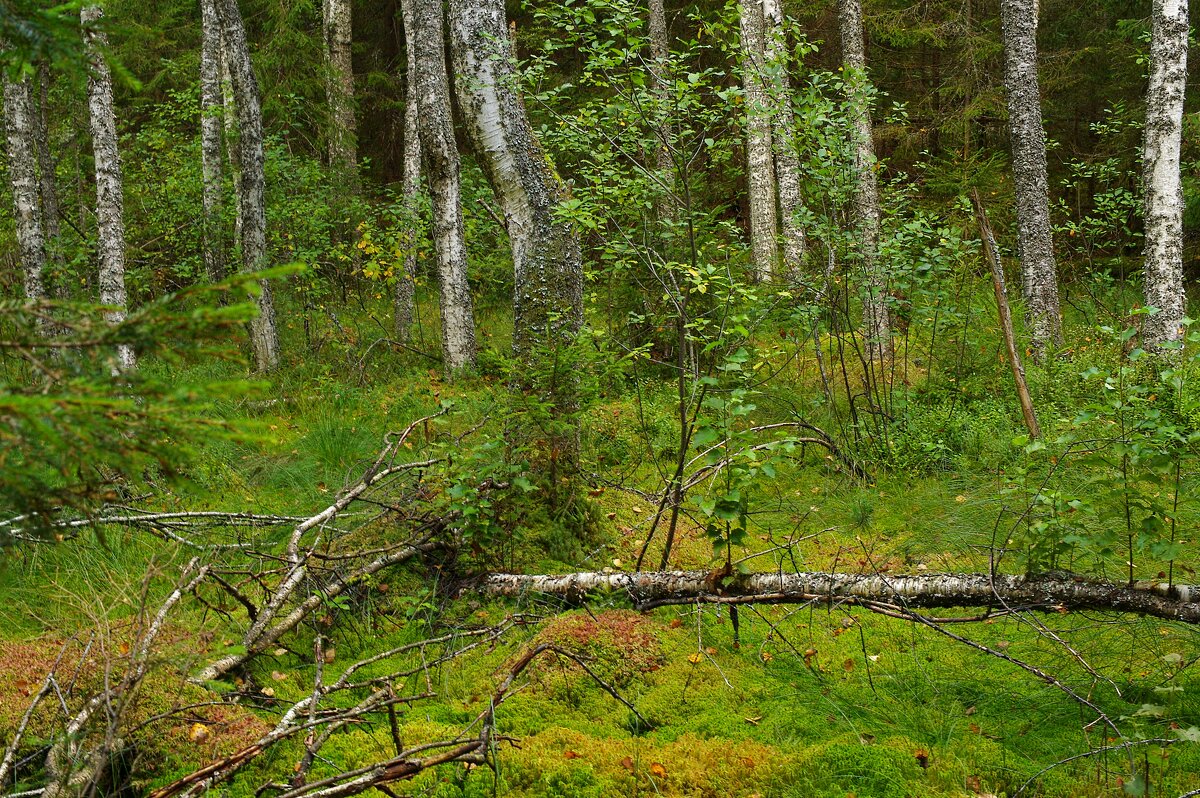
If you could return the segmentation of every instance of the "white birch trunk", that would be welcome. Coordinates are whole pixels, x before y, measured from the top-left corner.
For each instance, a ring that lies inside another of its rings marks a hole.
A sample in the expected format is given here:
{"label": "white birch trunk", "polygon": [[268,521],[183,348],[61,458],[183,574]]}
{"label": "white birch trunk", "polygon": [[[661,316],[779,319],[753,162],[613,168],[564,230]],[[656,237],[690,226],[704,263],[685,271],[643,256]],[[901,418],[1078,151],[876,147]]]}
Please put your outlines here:
{"label": "white birch trunk", "polygon": [[1163,345],[1180,341],[1183,333],[1182,320],[1186,311],[1182,269],[1183,253],[1183,219],[1184,203],[1180,171],[1180,156],[1185,89],[1187,80],[1188,6],[1186,0],[1153,0],[1151,56],[1144,141],[1144,185],[1145,241],[1143,280],[1146,306],[1156,308],[1159,312],[1144,319],[1143,346],[1152,353]]}
{"label": "white birch trunk", "polygon": [[12,186],[16,234],[23,270],[25,295],[27,299],[36,301],[45,298],[43,279],[46,261],[45,241],[36,168],[36,147],[34,141],[33,105],[30,79],[24,75],[20,81],[14,81],[5,73],[3,80],[9,178]]}
{"label": "white birch trunk", "polygon": [[460,191],[460,160],[454,135],[450,95],[450,82],[445,55],[445,33],[443,9],[440,0],[404,0],[413,4],[413,32],[411,43],[415,50],[418,67],[416,71],[421,149],[430,188],[432,211],[432,230],[440,281],[442,340],[444,367],[449,374],[474,365],[476,354],[473,302],[467,278],[467,265]]}
{"label": "white birch trunk", "polygon": [[[238,122],[238,145],[241,174],[240,190],[242,267],[245,272],[259,271],[267,266],[266,247],[265,184],[262,118],[258,84],[255,76],[237,0],[216,0],[216,10],[220,21],[225,59],[228,63]],[[257,300],[259,313],[251,323],[251,345],[257,371],[273,370],[279,364],[279,344],[271,285],[262,279]]]}
{"label": "white birch trunk", "polygon": [[[222,117],[226,155],[229,165],[233,194],[237,201],[233,202],[234,210],[234,222],[233,241],[240,242],[242,233],[242,215],[240,199],[242,195],[240,148],[238,142],[238,132],[237,113],[233,89],[233,83],[223,38],[218,29],[217,43],[220,49],[219,58],[221,81],[221,100],[223,112]],[[219,0],[213,0],[214,6]]]}
{"label": "white birch trunk", "polygon": [[864,29],[861,0],[838,0],[839,23],[842,46],[843,68],[854,153],[854,178],[855,182],[854,213],[859,234],[860,254],[867,285],[863,315],[869,355],[872,360],[882,360],[891,352],[890,323],[887,299],[888,294],[886,274],[878,259],[881,224],[877,176],[877,161],[873,141],[870,87],[866,65]]}
{"label": "white birch trunk", "polygon": [[34,118],[34,130],[38,161],[38,170],[43,221],[46,238],[48,260],[53,266],[51,280],[54,295],[62,300],[70,297],[70,287],[61,268],[63,260],[60,219],[61,215],[58,197],[55,164],[50,148],[48,109],[49,100],[50,70],[47,62],[43,61],[38,65],[38,93]]}
{"label": "white birch trunk", "polygon": [[767,281],[774,279],[779,258],[776,189],[772,132],[771,100],[764,77],[766,66],[765,22],[761,0],[739,0],[739,14],[741,43],[742,77],[745,111],[749,221],[753,269],[758,280]]}
{"label": "white birch trunk", "polygon": [[[419,135],[419,115],[417,82],[416,77],[419,67],[413,42],[413,4],[418,0],[401,0],[406,56],[402,191],[411,229],[415,227],[421,175],[421,151]],[[406,343],[409,339],[414,313],[415,275],[417,263],[415,248],[415,235],[410,234],[400,273],[395,275],[394,296],[394,333],[399,342]]]}
{"label": "white birch trunk", "polygon": [[225,247],[222,217],[223,195],[221,154],[222,120],[224,111],[223,92],[221,82],[221,49],[220,26],[213,0],[201,0],[202,45],[200,63],[201,146],[203,205],[203,257],[207,277],[212,283],[225,279]]}
{"label": "white birch trunk", "polygon": [[[100,301],[109,308],[104,314],[108,323],[115,325],[124,321],[127,303],[125,283],[125,232],[122,178],[111,74],[103,52],[107,49],[107,35],[95,28],[104,16],[100,5],[91,5],[81,9],[81,21],[88,64],[88,102],[93,145],[97,199],[96,207],[99,269],[98,274]],[[119,372],[136,368],[136,357],[131,345],[120,345],[117,352]]]}
{"label": "white birch trunk", "polygon": [[795,139],[795,123],[788,70],[789,61],[781,0],[762,0],[765,28],[765,77],[771,102],[772,140],[778,199],[781,217],[783,266],[787,279],[795,279],[799,274],[806,249],[806,234],[801,220],[804,208],[800,185],[800,166]]}
{"label": "white birch trunk", "polygon": [[1200,586],[1169,585],[1165,582],[1139,582],[1133,587],[1081,580],[1068,575],[1021,576],[979,573],[931,573],[916,575],[837,574],[827,573],[760,573],[730,576],[716,585],[707,571],[670,572],[579,573],[563,575],[492,574],[463,589],[493,596],[512,598],[538,593],[580,603],[590,593],[625,593],[636,607],[643,610],[657,606],[705,603],[801,604],[817,602],[834,602],[847,605],[862,604],[902,613],[911,608],[986,607],[997,606],[1050,612],[1097,610],[1132,613],[1195,624],[1200,623]]}
{"label": "white birch trunk", "polygon": [[342,188],[353,194],[357,187],[356,123],[354,104],[354,81],[352,59],[352,13],[350,0],[323,0],[323,12],[325,51],[327,61],[326,90],[330,113],[330,164],[342,182]]}
{"label": "white birch trunk", "polygon": [[529,360],[537,347],[551,348],[572,342],[582,323],[582,263],[578,237],[569,223],[554,216],[559,203],[567,198],[567,191],[535,137],[518,88],[520,78],[515,67],[503,3],[499,0],[450,0],[453,57],[457,75],[458,98],[476,154],[502,207],[514,261],[514,351],[518,359]]}
{"label": "white birch trunk", "polygon": [[1032,347],[1036,358],[1041,359],[1047,347],[1061,343],[1061,320],[1049,212],[1049,194],[1045,140],[1040,101],[1040,92],[1037,67],[1038,0],[1002,0],[1000,6],[1004,45],[1005,77],[1018,227],[1018,253],[1022,268],[1022,286]]}

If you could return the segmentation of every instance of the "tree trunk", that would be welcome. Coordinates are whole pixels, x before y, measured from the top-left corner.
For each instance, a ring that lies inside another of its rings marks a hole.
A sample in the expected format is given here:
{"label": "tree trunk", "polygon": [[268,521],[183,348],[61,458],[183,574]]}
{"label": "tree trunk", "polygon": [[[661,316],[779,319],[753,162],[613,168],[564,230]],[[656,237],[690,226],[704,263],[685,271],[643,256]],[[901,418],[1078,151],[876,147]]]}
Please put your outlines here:
{"label": "tree trunk", "polygon": [[514,261],[514,352],[519,360],[531,362],[538,347],[554,348],[572,343],[582,323],[582,263],[578,237],[571,224],[555,217],[555,210],[569,195],[535,137],[520,93],[503,4],[500,0],[451,0],[452,51],[456,70],[459,103],[477,156],[503,209]]}
{"label": "tree trunk", "polygon": [[210,282],[219,282],[226,277],[224,230],[222,217],[223,195],[221,156],[223,97],[221,82],[221,42],[219,22],[213,0],[201,0],[202,32],[202,45],[200,63],[201,147],[203,203],[203,255],[206,273]]}
{"label": "tree trunk", "polygon": [[1152,353],[1163,345],[1180,341],[1183,333],[1182,320],[1186,311],[1182,272],[1184,202],[1180,172],[1180,156],[1185,87],[1187,78],[1188,6],[1186,0],[1153,0],[1151,57],[1144,142],[1145,259],[1143,273],[1145,305],[1158,309],[1157,313],[1144,319],[1143,346]]}
{"label": "tree trunk", "polygon": [[1038,18],[1037,0],[1002,0],[1001,5],[1007,98],[1018,228],[1018,253],[1022,266],[1022,285],[1034,357],[1040,359],[1047,347],[1061,344],[1061,320],[1049,214],[1049,194],[1044,130],[1041,115],[1036,42]]}
{"label": "tree trunk", "polygon": [[789,279],[795,279],[799,274],[806,247],[806,234],[801,220],[804,208],[800,185],[800,165],[795,139],[796,133],[788,69],[789,61],[781,0],[762,0],[765,28],[765,77],[769,85],[775,172],[782,225],[784,274]]}
{"label": "tree trunk", "polygon": [[443,358],[445,371],[452,373],[474,364],[476,355],[473,304],[467,277],[467,265],[460,191],[460,160],[455,141],[450,96],[450,85],[445,54],[445,33],[442,0],[404,0],[413,4],[411,44],[416,52],[420,143],[431,194],[433,239],[437,258],[440,283]]}
{"label": "tree trunk", "polygon": [[569,418],[578,405],[578,373],[572,347],[582,324],[582,258],[578,236],[570,222],[556,216],[556,210],[570,196],[535,136],[519,90],[520,81],[502,0],[450,0],[451,42],[459,104],[474,151],[502,207],[514,264],[513,347],[518,366],[516,387],[532,393],[549,405],[556,424],[543,431],[548,450],[550,482],[554,491],[559,470],[573,471],[578,452],[578,424]]}
{"label": "tree trunk", "polygon": [[871,94],[866,67],[864,32],[861,0],[837,0],[845,82],[850,117],[854,154],[854,178],[855,182],[854,213],[859,233],[860,254],[867,284],[867,294],[864,300],[864,324],[870,358],[881,361],[890,351],[890,323],[887,299],[887,279],[878,260],[881,223],[877,178],[877,161],[874,148],[871,115]]}
{"label": "tree trunk", "polygon": [[929,573],[917,575],[809,573],[758,573],[732,576],[715,585],[708,571],[682,572],[649,572],[581,573],[561,575],[494,574],[483,578],[480,584],[463,587],[492,596],[513,598],[538,593],[580,603],[591,592],[626,594],[639,611],[663,605],[694,605],[699,602],[718,603],[801,604],[832,601],[839,605],[859,604],[903,614],[910,608],[997,607],[1055,612],[1094,610],[1125,612],[1195,624],[1200,622],[1200,586],[1168,586],[1167,582],[1139,583],[1134,587],[1081,580],[1069,575],[1021,576],[979,573]]}
{"label": "tree trunk", "polygon": [[33,106],[30,79],[26,76],[14,83],[6,72],[3,77],[8,157],[8,171],[13,193],[15,228],[23,268],[26,299],[37,301],[45,297],[43,278],[46,261],[45,241],[36,170],[36,146],[34,140]]}
{"label": "tree trunk", "polygon": [[[240,194],[242,267],[247,272],[262,270],[267,266],[266,247],[265,184],[262,119],[258,83],[254,73],[242,19],[236,0],[216,0],[216,10],[220,21],[224,54],[229,67],[238,125],[238,145],[241,170]],[[270,371],[279,364],[279,344],[271,286],[266,280],[261,280],[257,301],[259,312],[251,324],[251,345],[257,371]]]}
{"label": "tree trunk", "polygon": [[37,108],[33,118],[37,155],[42,214],[49,260],[54,266],[51,282],[55,296],[61,299],[70,298],[70,286],[62,269],[63,257],[60,220],[61,215],[58,197],[55,164],[49,145],[48,96],[51,79],[49,65],[45,60],[38,64],[38,89]]}
{"label": "tree trunk", "polygon": [[[234,222],[233,241],[240,242],[242,234],[242,213],[240,199],[242,195],[240,147],[238,143],[238,133],[237,112],[233,89],[233,83],[229,65],[229,58],[225,49],[223,37],[218,26],[217,44],[220,48],[219,56],[221,83],[222,122],[224,130],[226,153],[229,166],[234,197]],[[214,5],[221,0],[213,0]]]}
{"label": "tree trunk", "polygon": [[670,104],[670,77],[668,73],[670,54],[668,29],[663,0],[648,0],[648,27],[651,55],[650,67],[654,84],[654,93],[658,101],[657,113],[661,114],[657,132],[659,140],[654,167],[661,183],[657,188],[660,197],[656,208],[658,219],[662,222],[671,222],[677,217],[680,203],[676,194],[676,177],[671,145],[674,137]]}
{"label": "tree trunk", "polygon": [[779,256],[777,236],[776,185],[773,153],[771,100],[765,80],[766,68],[765,22],[761,0],[739,0],[742,72],[745,113],[749,221],[753,266],[756,277],[763,281],[771,280],[775,275]]}
{"label": "tree trunk", "polygon": [[[111,74],[103,52],[107,49],[107,35],[96,29],[103,17],[101,6],[91,5],[81,9],[81,20],[88,63],[88,97],[94,156],[97,198],[96,211],[97,222],[100,302],[110,308],[104,313],[108,323],[115,325],[124,321],[127,303],[125,283],[125,232],[122,178]],[[117,371],[127,371],[136,367],[136,357],[131,345],[120,345],[117,352],[118,360]]]}
{"label": "tree trunk", "polygon": [[352,43],[352,13],[350,0],[323,0],[323,12],[325,51],[327,62],[326,88],[330,114],[330,164],[341,183],[341,188],[351,194],[357,191],[356,125],[354,103],[354,82],[351,47]]}
{"label": "tree trunk", "polygon": [[[418,64],[413,39],[413,5],[420,0],[401,0],[405,38],[406,62],[402,189],[410,230],[415,229],[418,213],[418,200],[420,191],[421,157],[417,80]],[[409,234],[401,272],[395,276],[394,293],[394,325],[396,338],[402,343],[408,342],[413,321],[416,266],[415,235]]]}

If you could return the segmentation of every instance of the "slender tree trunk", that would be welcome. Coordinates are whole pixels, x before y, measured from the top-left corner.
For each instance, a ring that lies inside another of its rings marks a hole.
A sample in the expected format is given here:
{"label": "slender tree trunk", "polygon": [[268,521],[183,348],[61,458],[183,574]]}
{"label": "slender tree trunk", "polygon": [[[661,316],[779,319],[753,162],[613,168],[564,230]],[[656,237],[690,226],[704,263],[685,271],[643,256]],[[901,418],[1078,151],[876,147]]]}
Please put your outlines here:
{"label": "slender tree trunk", "polygon": [[881,219],[871,116],[871,94],[866,65],[864,31],[861,0],[838,0],[839,23],[842,47],[844,77],[848,99],[854,154],[854,177],[855,183],[854,214],[859,233],[860,253],[867,284],[867,294],[864,299],[864,324],[871,360],[883,360],[890,351],[890,322],[887,301],[887,280],[878,258],[881,229]]}
{"label": "slender tree trunk", "polygon": [[[89,71],[88,96],[95,166],[97,198],[96,211],[97,220],[100,302],[109,307],[105,314],[107,321],[115,325],[124,321],[127,303],[125,283],[125,232],[122,178],[111,74],[103,51],[107,49],[107,36],[94,27],[104,18],[101,6],[92,5],[82,8],[81,17]],[[136,367],[136,357],[131,345],[119,345],[117,354],[119,371],[127,371]]]}
{"label": "slender tree trunk", "polygon": [[[224,129],[224,140],[234,196],[238,199],[234,203],[234,223],[233,240],[240,243],[242,235],[242,213],[240,199],[242,195],[240,146],[238,140],[237,110],[233,90],[233,82],[229,66],[229,59],[225,49],[223,36],[218,34],[217,43],[220,48],[219,56],[221,80],[222,121]],[[219,0],[214,0],[214,6]]]}
{"label": "slender tree trunk", "polygon": [[1188,7],[1186,0],[1153,0],[1151,56],[1144,143],[1145,259],[1143,273],[1145,304],[1158,310],[1156,314],[1145,318],[1143,329],[1143,346],[1152,353],[1164,344],[1173,344],[1182,338],[1185,303],[1182,269],[1184,204],[1180,172],[1180,155],[1185,88],[1187,79]]}
{"label": "slender tree trunk", "polygon": [[1044,130],[1042,120],[1037,63],[1038,0],[1001,0],[1007,99],[1018,229],[1018,253],[1022,266],[1022,283],[1027,319],[1035,358],[1040,359],[1047,348],[1061,343],[1061,320],[1049,214],[1049,194]]}
{"label": "slender tree trunk", "polygon": [[572,423],[561,423],[576,409],[578,376],[571,348],[582,324],[582,260],[578,235],[570,223],[556,215],[557,208],[569,195],[535,136],[519,90],[520,81],[502,0],[450,0],[451,40],[459,103],[475,153],[502,207],[513,256],[514,272],[514,316],[513,349],[520,368],[517,387],[534,393],[552,406],[554,416],[561,422],[548,434],[551,485],[560,467],[571,471],[577,457],[578,435]]}
{"label": "slender tree trunk", "polygon": [[762,0],[765,26],[765,77],[771,102],[772,140],[778,199],[781,213],[783,240],[783,264],[785,276],[792,280],[798,276],[806,248],[806,236],[802,221],[803,205],[800,184],[800,165],[795,142],[795,124],[788,71],[789,61],[781,0]]}
{"label": "slender tree trunk", "polygon": [[[413,5],[420,0],[401,0],[405,36],[406,62],[402,191],[411,231],[416,227],[421,171],[421,151],[419,133],[419,106],[417,84],[418,61],[413,43]],[[417,264],[415,248],[415,235],[409,234],[401,273],[395,276],[394,295],[394,325],[396,338],[403,343],[408,341],[413,320],[415,285],[414,281]]]}
{"label": "slender tree trunk", "polygon": [[70,287],[62,270],[63,256],[61,236],[61,215],[58,197],[55,164],[50,148],[48,110],[51,75],[48,63],[43,60],[38,66],[38,89],[37,108],[34,119],[42,215],[47,240],[48,260],[54,267],[51,281],[55,296],[61,299],[69,298]]}
{"label": "slender tree trunk", "polygon": [[42,300],[45,296],[43,280],[46,262],[45,241],[37,179],[31,83],[27,75],[15,83],[6,73],[3,78],[9,178],[12,186],[17,237],[24,275],[25,297],[30,300]]}
{"label": "slender tree trunk", "polygon": [[677,217],[680,203],[676,194],[676,171],[671,152],[671,143],[674,137],[670,104],[671,95],[669,69],[670,51],[668,29],[663,0],[648,0],[648,26],[651,54],[651,71],[654,84],[654,93],[658,101],[657,111],[661,116],[657,126],[658,146],[655,156],[655,169],[661,185],[657,187],[660,192],[656,210],[660,221],[669,222]]}
{"label": "slender tree trunk", "polygon": [[451,0],[452,51],[458,79],[458,98],[475,151],[502,206],[514,259],[514,351],[519,359],[529,360],[537,347],[549,347],[572,342],[582,323],[582,261],[577,233],[569,223],[554,216],[559,203],[567,198],[567,191],[535,137],[522,99],[517,89],[519,78],[515,68],[503,4],[500,0]]}
{"label": "slender tree trunk", "polygon": [[330,114],[330,163],[347,193],[355,193],[357,189],[356,125],[354,103],[354,81],[352,59],[352,13],[350,0],[323,0],[323,11],[325,50],[327,62],[326,88]]}
{"label": "slender tree trunk", "polygon": [[745,112],[749,221],[753,267],[758,280],[768,281],[774,278],[779,258],[776,200],[776,184],[773,153],[771,100],[764,77],[766,70],[765,22],[761,0],[739,0],[742,71]]}
{"label": "slender tree trunk", "polygon": [[224,107],[221,80],[221,48],[220,27],[213,0],[201,0],[202,32],[202,44],[200,64],[201,142],[203,204],[203,254],[206,273],[210,281],[218,282],[226,277],[224,229],[222,217],[223,195],[221,154],[222,122]]}
{"label": "slender tree trunk", "polygon": [[450,83],[445,55],[445,34],[443,8],[440,0],[404,0],[413,4],[411,43],[416,52],[420,143],[431,194],[433,238],[438,264],[440,283],[443,358],[446,371],[452,373],[474,364],[476,355],[473,304],[467,277],[467,265],[460,191],[460,161],[454,134],[450,95]]}
{"label": "slender tree trunk", "polygon": [[[257,271],[267,267],[263,135],[259,89],[252,63],[237,0],[217,0],[216,8],[221,27],[224,52],[229,68],[237,115],[239,155],[241,170],[240,198],[242,266],[245,272]],[[262,279],[257,300],[259,312],[251,324],[251,344],[257,370],[269,371],[279,364],[279,344],[271,284]]]}

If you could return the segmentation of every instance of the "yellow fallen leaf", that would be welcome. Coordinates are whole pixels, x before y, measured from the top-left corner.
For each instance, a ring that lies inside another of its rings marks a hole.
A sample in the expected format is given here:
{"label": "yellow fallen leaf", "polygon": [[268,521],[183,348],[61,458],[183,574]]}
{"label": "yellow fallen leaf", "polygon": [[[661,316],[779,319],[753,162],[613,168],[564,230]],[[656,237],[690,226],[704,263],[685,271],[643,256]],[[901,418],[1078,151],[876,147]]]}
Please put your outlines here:
{"label": "yellow fallen leaf", "polygon": [[657,778],[665,778],[667,774],[667,770],[663,764],[655,762],[650,765],[650,773]]}
{"label": "yellow fallen leaf", "polygon": [[699,664],[702,659],[702,654],[699,652],[695,652],[688,657],[688,661],[693,664]]}
{"label": "yellow fallen leaf", "polygon": [[205,741],[209,736],[209,732],[208,727],[201,723],[192,723],[188,735],[190,741],[194,743],[200,743]]}

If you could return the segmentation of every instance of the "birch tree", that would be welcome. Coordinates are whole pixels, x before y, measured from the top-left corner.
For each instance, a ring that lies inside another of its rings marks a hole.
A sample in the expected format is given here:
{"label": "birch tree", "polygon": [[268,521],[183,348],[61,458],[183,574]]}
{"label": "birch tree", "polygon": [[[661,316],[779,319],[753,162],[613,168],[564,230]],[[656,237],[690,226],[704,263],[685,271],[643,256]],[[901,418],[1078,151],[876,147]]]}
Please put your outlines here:
{"label": "birch tree", "polygon": [[779,257],[778,241],[776,188],[770,98],[764,78],[766,55],[765,22],[761,0],[739,0],[739,20],[741,41],[742,79],[745,113],[749,221],[753,269],[758,279],[766,281],[774,278]]}
{"label": "birch tree", "polygon": [[772,127],[772,143],[778,200],[781,218],[783,267],[785,276],[793,279],[799,272],[806,248],[806,234],[802,223],[803,203],[800,185],[800,165],[795,142],[795,123],[788,70],[788,52],[781,0],[762,0],[764,23],[764,62],[766,69],[764,77],[768,85]]}
{"label": "birch tree", "polygon": [[46,261],[45,240],[38,187],[36,149],[34,138],[33,106],[30,80],[27,74],[15,81],[6,71],[3,81],[9,180],[12,187],[16,233],[23,271],[25,297],[35,302],[44,298],[44,273]]}
{"label": "birch tree", "polygon": [[882,360],[890,350],[890,325],[887,297],[886,277],[878,261],[881,221],[871,115],[871,89],[866,70],[865,43],[861,0],[838,0],[838,11],[842,48],[843,67],[854,155],[854,215],[859,234],[860,255],[867,284],[867,294],[864,300],[864,324],[871,360]]}
{"label": "birch tree", "polygon": [[[83,7],[80,15],[88,64],[88,99],[95,168],[99,276],[98,280],[101,303],[109,308],[105,314],[108,323],[116,325],[124,321],[127,303],[125,280],[125,230],[122,176],[113,95],[112,77],[104,53],[108,44],[106,34],[97,28],[103,17],[103,11],[97,4]],[[136,367],[136,356],[131,345],[121,344],[117,351],[119,371],[127,371]]]}
{"label": "birch tree", "polygon": [[[243,270],[249,272],[263,269],[266,265],[265,183],[262,117],[258,84],[254,73],[242,19],[236,0],[216,0],[216,9],[221,28],[223,55],[228,66],[238,126],[238,154],[241,171],[239,204],[241,217],[241,253]],[[279,364],[279,345],[271,286],[266,280],[261,280],[257,300],[259,313],[251,323],[251,345],[257,371],[269,371]]]}
{"label": "birch tree", "polygon": [[482,166],[502,207],[514,261],[514,349],[518,359],[529,361],[536,347],[571,342],[582,323],[582,263],[578,237],[570,223],[555,216],[556,207],[567,198],[567,191],[535,137],[522,99],[517,89],[518,81],[502,0],[450,0],[452,52],[458,78],[457,89],[465,125]]}
{"label": "birch tree", "polygon": [[[415,226],[418,210],[417,204],[420,192],[421,162],[418,97],[416,76],[419,66],[412,41],[413,29],[414,0],[402,0],[402,14],[406,43],[405,105],[404,113],[402,194],[405,208],[409,216],[410,226]],[[394,334],[401,343],[407,342],[413,321],[415,284],[414,280],[417,262],[413,238],[410,234],[400,273],[395,276],[394,293]]]}
{"label": "birch tree", "polygon": [[1146,307],[1157,308],[1157,313],[1146,318],[1143,327],[1143,342],[1148,351],[1181,340],[1185,305],[1182,268],[1183,254],[1183,220],[1184,202],[1180,172],[1180,155],[1185,88],[1187,79],[1188,7],[1186,0],[1154,0],[1152,14],[1151,56],[1144,141],[1144,197],[1145,243],[1143,277]]}
{"label": "birch tree", "polygon": [[1022,286],[1032,346],[1036,358],[1041,358],[1047,347],[1061,343],[1061,321],[1049,213],[1049,195],[1045,141],[1037,69],[1038,0],[1002,0],[1000,9],[1004,44],[1005,78],[1018,228],[1018,254],[1022,269]]}
{"label": "birch tree", "polygon": [[357,182],[356,124],[354,104],[354,82],[351,47],[352,43],[352,14],[350,0],[323,0],[323,29],[327,64],[326,89],[330,115],[330,142],[329,153],[331,166],[339,177],[344,190],[355,191]]}
{"label": "birch tree", "polygon": [[221,80],[221,38],[214,0],[201,0],[202,43],[200,60],[201,142],[203,218],[203,255],[206,273],[210,281],[217,282],[225,278],[225,258],[222,216],[223,194],[221,157],[222,123],[224,108]]}
{"label": "birch tree", "polygon": [[412,5],[412,29],[409,41],[416,54],[417,68],[415,73],[418,98],[420,144],[431,196],[433,241],[437,259],[440,285],[443,360],[446,371],[452,373],[474,364],[476,355],[473,304],[467,277],[467,264],[460,190],[460,160],[455,141],[450,96],[450,82],[445,54],[444,14],[440,0],[404,0]]}

